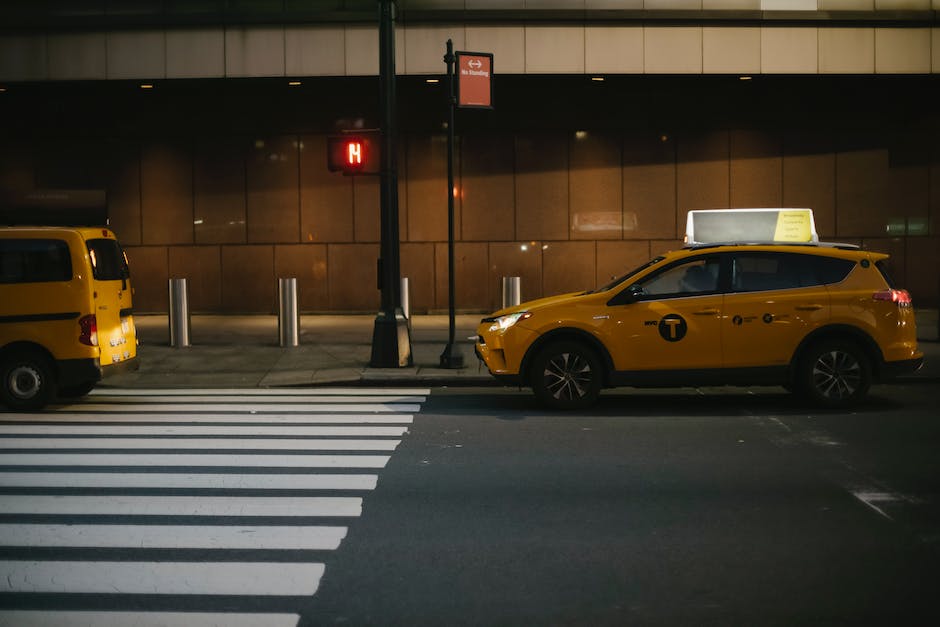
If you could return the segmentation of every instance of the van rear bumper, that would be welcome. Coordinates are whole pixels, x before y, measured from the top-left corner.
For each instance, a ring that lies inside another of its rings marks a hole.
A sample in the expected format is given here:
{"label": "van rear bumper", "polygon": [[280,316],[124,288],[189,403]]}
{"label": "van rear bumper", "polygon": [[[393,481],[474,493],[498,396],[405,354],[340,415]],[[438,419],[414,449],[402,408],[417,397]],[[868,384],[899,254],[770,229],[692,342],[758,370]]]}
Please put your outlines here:
{"label": "van rear bumper", "polygon": [[100,364],[98,358],[85,358],[83,359],[72,359],[60,360],[57,362],[58,370],[58,384],[60,388],[66,388],[76,386],[90,382],[98,382],[102,377]]}
{"label": "van rear bumper", "polygon": [[59,380],[58,385],[63,388],[75,386],[91,382],[96,382],[108,377],[138,370],[139,362],[136,357],[118,363],[110,364],[102,368],[98,358],[70,359],[58,361]]}
{"label": "van rear bumper", "polygon": [[102,368],[102,378],[107,378],[111,376],[137,371],[140,365],[136,356],[119,362],[110,364]]}

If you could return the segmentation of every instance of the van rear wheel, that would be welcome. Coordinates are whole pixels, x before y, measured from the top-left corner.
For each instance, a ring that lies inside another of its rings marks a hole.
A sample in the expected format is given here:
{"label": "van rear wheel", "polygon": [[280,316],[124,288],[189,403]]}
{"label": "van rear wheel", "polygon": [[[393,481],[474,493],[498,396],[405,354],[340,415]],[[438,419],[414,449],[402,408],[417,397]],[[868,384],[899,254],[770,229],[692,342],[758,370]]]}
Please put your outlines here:
{"label": "van rear wheel", "polygon": [[38,351],[27,350],[14,353],[2,359],[0,366],[0,376],[2,376],[2,387],[0,387],[0,399],[11,409],[22,411],[33,411],[41,409],[52,400],[56,386],[53,367],[49,359]]}

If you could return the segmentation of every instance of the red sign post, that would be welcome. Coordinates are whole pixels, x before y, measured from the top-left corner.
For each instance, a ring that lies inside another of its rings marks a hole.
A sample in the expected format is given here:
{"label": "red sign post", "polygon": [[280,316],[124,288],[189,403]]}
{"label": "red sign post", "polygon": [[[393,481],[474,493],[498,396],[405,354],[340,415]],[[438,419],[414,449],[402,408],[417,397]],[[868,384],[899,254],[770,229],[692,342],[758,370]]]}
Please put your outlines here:
{"label": "red sign post", "polygon": [[482,108],[493,109],[492,86],[493,54],[487,53],[461,52],[456,52],[457,78],[457,106],[461,108]]}

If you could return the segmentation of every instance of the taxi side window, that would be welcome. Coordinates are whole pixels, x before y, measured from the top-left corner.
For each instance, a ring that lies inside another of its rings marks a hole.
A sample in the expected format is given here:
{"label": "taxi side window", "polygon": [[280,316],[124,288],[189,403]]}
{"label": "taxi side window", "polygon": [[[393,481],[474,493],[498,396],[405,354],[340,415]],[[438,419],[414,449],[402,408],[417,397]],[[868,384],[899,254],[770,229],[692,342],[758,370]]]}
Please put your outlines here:
{"label": "taxi side window", "polygon": [[72,277],[72,269],[70,253],[66,242],[62,240],[48,239],[0,239],[0,284],[70,281]]}
{"label": "taxi side window", "polygon": [[836,283],[844,279],[855,265],[855,261],[817,255],[790,253],[749,253],[745,252],[734,255],[732,266],[732,292],[745,292],[801,288]]}
{"label": "taxi side window", "polygon": [[837,283],[845,279],[857,263],[851,260],[818,256],[813,258],[811,262],[816,281],[814,284],[828,284]]}
{"label": "taxi side window", "polygon": [[678,297],[714,293],[718,290],[719,260],[716,256],[707,258],[698,258],[669,268],[639,283],[642,290],[641,294],[643,298],[656,297]]}
{"label": "taxi side window", "polygon": [[746,292],[800,288],[815,285],[820,283],[807,256],[798,254],[760,253],[741,253],[734,256],[732,267],[732,292]]}

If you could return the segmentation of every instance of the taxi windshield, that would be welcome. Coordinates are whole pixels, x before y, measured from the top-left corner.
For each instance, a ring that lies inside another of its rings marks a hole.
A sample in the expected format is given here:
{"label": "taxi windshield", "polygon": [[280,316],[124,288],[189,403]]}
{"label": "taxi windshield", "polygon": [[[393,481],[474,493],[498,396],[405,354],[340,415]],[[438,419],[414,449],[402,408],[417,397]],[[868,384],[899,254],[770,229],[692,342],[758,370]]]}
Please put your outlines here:
{"label": "taxi windshield", "polygon": [[620,285],[628,279],[665,259],[663,256],[658,256],[629,272],[625,274],[615,278],[610,282],[593,290],[586,292],[586,294],[601,293],[612,289]]}

